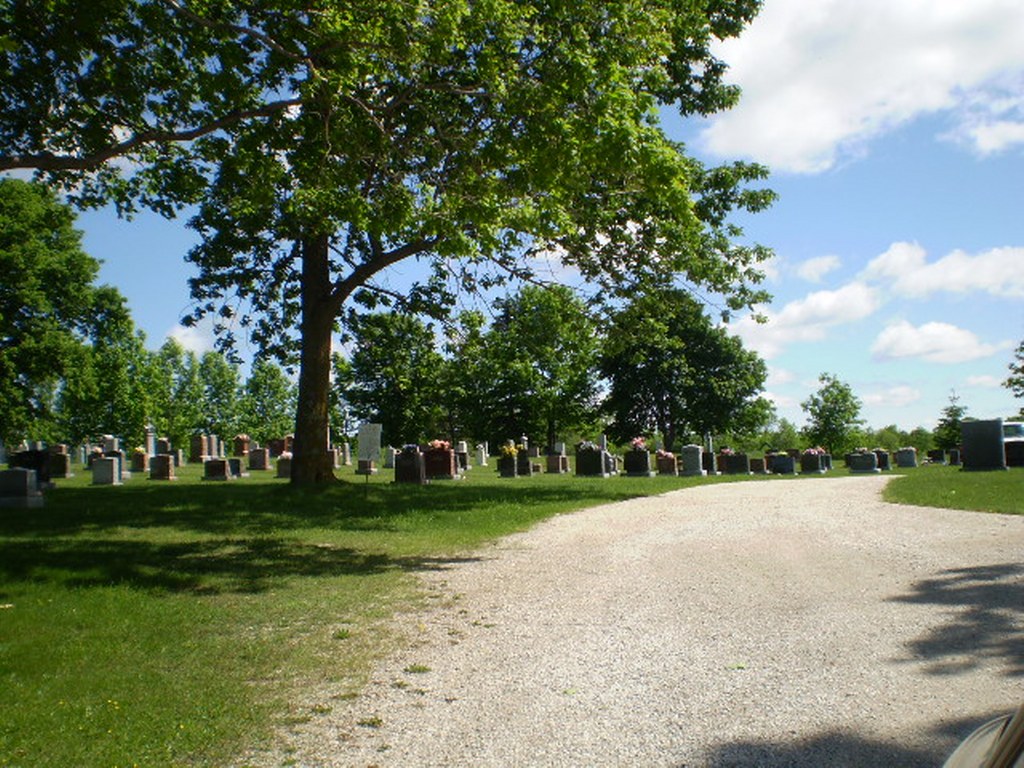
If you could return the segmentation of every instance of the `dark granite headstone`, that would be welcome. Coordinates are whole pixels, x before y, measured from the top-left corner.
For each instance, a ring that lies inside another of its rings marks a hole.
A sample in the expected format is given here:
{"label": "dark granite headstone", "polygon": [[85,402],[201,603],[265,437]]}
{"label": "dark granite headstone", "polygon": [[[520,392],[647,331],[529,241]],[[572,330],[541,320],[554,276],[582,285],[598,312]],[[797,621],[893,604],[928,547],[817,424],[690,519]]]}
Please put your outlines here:
{"label": "dark granite headstone", "polygon": [[961,458],[963,470],[973,471],[982,470],[1006,470],[1007,466],[1004,444],[1003,419],[968,421],[962,422],[962,453]]}
{"label": "dark granite headstone", "polygon": [[39,507],[43,505],[43,496],[37,485],[37,478],[35,470],[22,467],[18,467],[0,471],[0,507],[17,507],[26,508]]}

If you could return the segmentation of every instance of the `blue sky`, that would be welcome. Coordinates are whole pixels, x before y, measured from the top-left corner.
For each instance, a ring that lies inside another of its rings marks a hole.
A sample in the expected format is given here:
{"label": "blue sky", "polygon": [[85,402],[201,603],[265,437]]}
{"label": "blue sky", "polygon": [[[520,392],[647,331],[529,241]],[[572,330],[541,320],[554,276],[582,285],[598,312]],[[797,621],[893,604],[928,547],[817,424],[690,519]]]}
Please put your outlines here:
{"label": "blue sky", "polygon": [[[766,164],[773,172],[768,184],[780,197],[770,210],[741,220],[749,238],[775,250],[766,286],[775,299],[762,310],[771,319],[763,326],[740,316],[730,327],[770,365],[768,392],[781,416],[803,425],[801,402],[818,389],[818,375],[828,372],[848,383],[863,403],[862,414],[870,426],[933,427],[954,390],[970,415],[980,418],[1010,416],[1021,406],[1001,384],[1024,332],[1024,157],[1024,2],[1005,0],[766,0],[761,15],[740,38],[717,49],[744,95],[738,107],[723,115],[699,121],[666,120],[666,130],[709,164],[745,158]],[[208,333],[179,328],[175,320],[188,310],[188,268],[181,258],[194,239],[181,221],[167,222],[147,213],[127,223],[102,210],[80,216],[87,251],[104,261],[100,280],[116,285],[128,298],[134,318],[155,348],[170,333],[198,351],[210,348]]]}

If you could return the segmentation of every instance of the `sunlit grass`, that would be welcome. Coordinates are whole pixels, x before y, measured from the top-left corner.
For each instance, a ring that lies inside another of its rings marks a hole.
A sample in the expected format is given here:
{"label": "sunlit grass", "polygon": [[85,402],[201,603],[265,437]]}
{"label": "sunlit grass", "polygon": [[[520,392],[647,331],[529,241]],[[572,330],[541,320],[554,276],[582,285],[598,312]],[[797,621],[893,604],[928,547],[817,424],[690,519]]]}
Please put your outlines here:
{"label": "sunlit grass", "polygon": [[903,473],[901,477],[888,484],[884,496],[887,501],[924,506],[1014,514],[1024,514],[1024,468],[1016,467],[1000,471],[963,471],[959,467],[940,465],[926,465]]}

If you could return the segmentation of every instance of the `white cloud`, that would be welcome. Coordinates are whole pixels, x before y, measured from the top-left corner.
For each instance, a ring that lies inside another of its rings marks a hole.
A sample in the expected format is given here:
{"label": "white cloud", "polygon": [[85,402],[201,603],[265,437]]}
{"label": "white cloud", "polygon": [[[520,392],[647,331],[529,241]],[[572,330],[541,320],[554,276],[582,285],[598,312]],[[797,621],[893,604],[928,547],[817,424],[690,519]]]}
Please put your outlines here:
{"label": "white cloud", "polygon": [[766,381],[766,386],[776,386],[791,383],[797,378],[794,373],[785,369],[774,367],[768,367],[768,373]]}
{"label": "white cloud", "polygon": [[1024,28],[1024,3],[1008,0],[817,0],[771,0],[741,37],[723,42],[715,52],[732,67],[728,78],[744,90],[739,106],[713,119],[700,137],[708,150],[722,156],[750,156],[778,170],[806,173],[822,172],[861,150],[867,141],[924,113],[953,109],[961,118],[963,140],[998,148],[1015,139],[1015,130],[1002,128],[1002,135],[994,135],[993,117],[1016,124],[1018,113],[1008,108],[994,116],[977,106],[1010,75],[1024,71],[1024,47],[1020,43],[1020,29]]}
{"label": "white cloud", "polygon": [[885,281],[896,294],[911,298],[924,298],[938,292],[965,294],[972,293],[984,293],[1004,297],[1024,297],[1024,247],[1000,247],[972,255],[958,249],[929,264],[925,250],[915,243],[896,242],[885,252],[871,261],[863,273],[864,279]]}
{"label": "white cloud", "polygon": [[920,400],[922,396],[918,389],[905,385],[897,385],[882,391],[867,394],[862,397],[863,401],[866,405],[888,407],[904,407]]}
{"label": "white cloud", "polygon": [[994,154],[1024,143],[1024,71],[1000,78],[996,78],[985,86],[965,96],[963,108],[956,127],[946,137],[956,142],[967,145],[983,156]]}
{"label": "white cloud", "polygon": [[990,375],[980,375],[976,376],[971,376],[967,378],[967,385],[975,387],[989,389],[998,389],[1002,386],[1003,380]]}
{"label": "white cloud", "polygon": [[947,323],[933,322],[916,327],[906,321],[900,321],[890,325],[879,334],[871,348],[871,352],[878,360],[914,358],[937,363],[959,363],[991,356],[1007,345],[984,345],[974,333]]}
{"label": "white cloud", "polygon": [[168,330],[165,336],[174,339],[186,349],[201,355],[214,349],[214,336],[211,322],[203,321],[196,325],[189,327],[177,324]]}
{"label": "white cloud", "polygon": [[787,304],[779,312],[763,311],[768,320],[764,325],[756,323],[748,317],[742,318],[734,324],[735,331],[747,347],[755,350],[765,358],[770,359],[778,355],[786,345],[796,342],[820,341],[826,337],[829,329],[835,326],[858,321],[873,314],[880,306],[876,289],[856,281],[834,291],[819,291]]}
{"label": "white cloud", "polygon": [[797,275],[808,282],[819,283],[825,275],[839,268],[841,262],[838,256],[832,255],[828,255],[810,259],[802,263],[797,269]]}

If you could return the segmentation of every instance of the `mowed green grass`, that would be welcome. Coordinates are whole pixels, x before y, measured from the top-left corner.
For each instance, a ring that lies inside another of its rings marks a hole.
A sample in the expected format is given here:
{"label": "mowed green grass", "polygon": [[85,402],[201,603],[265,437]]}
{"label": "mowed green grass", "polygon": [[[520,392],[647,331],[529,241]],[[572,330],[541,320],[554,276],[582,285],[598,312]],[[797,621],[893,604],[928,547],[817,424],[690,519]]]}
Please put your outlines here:
{"label": "mowed green grass", "polygon": [[1024,513],[1024,468],[1015,467],[1004,471],[962,471],[959,467],[940,465],[926,465],[900,473],[901,477],[888,484],[884,493],[885,500],[897,503],[1019,515]]}
{"label": "mowed green grass", "polygon": [[[201,482],[197,467],[189,467],[171,484],[136,477],[121,487],[92,487],[87,472],[58,483],[41,510],[0,510],[0,717],[0,766],[179,766],[224,764],[271,737],[274,726],[322,717],[342,698],[357,695],[373,660],[396,642],[394,616],[415,608],[423,599],[415,574],[456,565],[482,544],[562,512],[712,482],[736,482],[747,478],[686,479],[673,477],[592,479],[550,475],[501,480],[493,470],[474,468],[463,481],[436,482],[423,487],[392,484],[390,471],[367,479],[342,470],[343,482],[323,491],[300,491],[265,474],[226,483]],[[945,468],[924,467],[889,485],[898,492],[921,479],[943,477],[959,489],[993,480]],[[1024,473],[1012,471],[996,479],[1007,511],[1023,512],[1018,502]],[[335,699],[309,700],[315,690],[328,690]]]}

